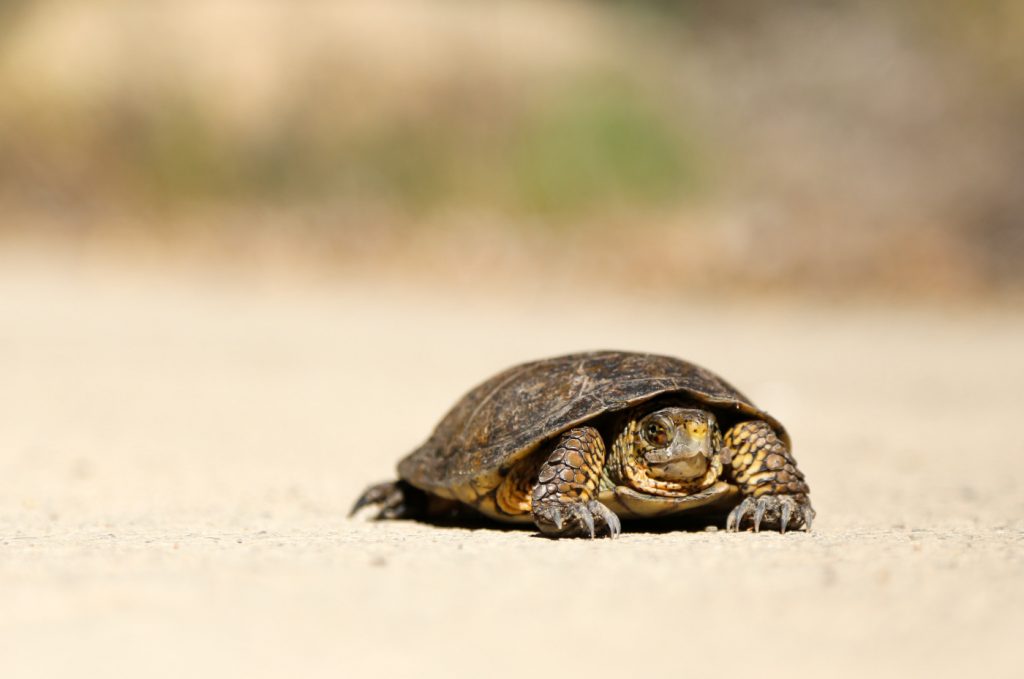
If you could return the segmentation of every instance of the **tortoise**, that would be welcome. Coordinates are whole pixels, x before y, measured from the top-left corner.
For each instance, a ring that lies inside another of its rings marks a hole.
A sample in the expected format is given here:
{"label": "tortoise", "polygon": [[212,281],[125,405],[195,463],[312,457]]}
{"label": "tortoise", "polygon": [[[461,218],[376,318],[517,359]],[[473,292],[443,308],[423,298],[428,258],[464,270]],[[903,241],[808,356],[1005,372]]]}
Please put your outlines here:
{"label": "tortoise", "polygon": [[398,480],[370,486],[355,503],[351,514],[368,505],[378,506],[377,519],[428,518],[471,508],[477,513],[504,523],[533,523],[543,535],[557,538],[620,534],[622,519],[660,517],[699,508],[726,514],[726,530],[810,528],[815,514],[808,497],[809,488],[791,453],[791,440],[783,425],[714,372],[672,356],[598,350],[524,363],[502,372],[469,391],[443,418],[427,441],[398,463]]}

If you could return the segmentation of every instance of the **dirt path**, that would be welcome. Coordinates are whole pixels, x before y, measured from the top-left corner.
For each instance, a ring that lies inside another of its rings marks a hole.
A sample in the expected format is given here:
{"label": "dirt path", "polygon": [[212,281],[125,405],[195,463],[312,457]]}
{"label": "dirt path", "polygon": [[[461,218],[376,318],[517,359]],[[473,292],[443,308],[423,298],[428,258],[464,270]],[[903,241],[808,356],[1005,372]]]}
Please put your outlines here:
{"label": "dirt path", "polygon": [[[1024,438],[1018,434],[1024,378],[1024,317],[982,313],[661,304],[656,301],[550,298],[505,292],[492,303],[481,292],[461,296],[370,285],[302,289],[141,276],[60,273],[11,261],[0,267],[0,677],[176,677],[531,676],[534,670],[633,676],[660,669],[681,677],[723,671],[771,676],[919,676],[1013,676],[1024,615]],[[814,534],[632,533],[614,542],[546,541],[527,531],[449,529],[344,519],[351,501],[366,483],[390,476],[396,458],[420,441],[451,402],[476,381],[511,363],[538,356],[601,346],[681,354],[722,372],[789,425],[820,516]]]}

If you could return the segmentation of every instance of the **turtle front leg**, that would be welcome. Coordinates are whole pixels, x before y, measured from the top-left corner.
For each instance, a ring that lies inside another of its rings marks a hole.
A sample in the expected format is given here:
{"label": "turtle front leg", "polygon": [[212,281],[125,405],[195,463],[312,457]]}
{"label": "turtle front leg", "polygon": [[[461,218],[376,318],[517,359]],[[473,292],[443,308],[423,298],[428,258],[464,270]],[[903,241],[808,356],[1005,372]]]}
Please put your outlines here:
{"label": "turtle front leg", "polygon": [[599,431],[592,427],[577,427],[563,434],[556,447],[539,470],[537,482],[532,492],[531,507],[534,522],[543,534],[549,537],[594,537],[601,532],[607,532],[610,537],[615,537],[622,529],[617,515],[595,499],[605,460],[605,447]]}
{"label": "turtle front leg", "polygon": [[726,475],[738,485],[745,498],[728,516],[727,530],[734,531],[739,530],[748,514],[755,533],[763,526],[777,527],[783,534],[788,527],[802,527],[809,531],[815,514],[808,497],[809,489],[791,453],[767,422],[756,420],[738,423],[726,433],[723,443],[723,460],[726,464]]}

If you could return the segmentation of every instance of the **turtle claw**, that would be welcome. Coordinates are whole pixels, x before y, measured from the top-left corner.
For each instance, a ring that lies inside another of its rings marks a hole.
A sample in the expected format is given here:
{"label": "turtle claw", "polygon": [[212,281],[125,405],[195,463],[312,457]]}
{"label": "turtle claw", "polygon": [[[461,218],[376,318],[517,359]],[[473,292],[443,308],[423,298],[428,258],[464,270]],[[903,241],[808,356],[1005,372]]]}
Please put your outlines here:
{"label": "turtle claw", "polygon": [[621,522],[618,516],[614,512],[598,501],[591,501],[589,505],[592,512],[599,517],[608,531],[609,537],[613,539],[617,537],[621,532]]}
{"label": "turtle claw", "polygon": [[552,511],[551,520],[557,531],[561,531],[563,526],[563,518],[560,509],[556,508]]}
{"label": "turtle claw", "polygon": [[585,511],[580,511],[580,517],[591,540],[595,537],[595,524],[593,515],[589,508]]}
{"label": "turtle claw", "polygon": [[751,525],[754,532],[759,532],[762,526],[776,528],[783,534],[789,528],[802,526],[806,530],[810,530],[815,513],[806,497],[787,495],[765,495],[759,498],[748,496],[728,514],[726,529],[731,532],[739,531],[747,515],[751,513]]}
{"label": "turtle claw", "polygon": [[758,500],[753,517],[753,528],[754,532],[760,532],[760,526],[768,507],[765,497]]}
{"label": "turtle claw", "polygon": [[810,531],[812,526],[813,521],[816,515],[815,511],[808,502],[802,506],[802,511],[801,513],[805,530]]}
{"label": "turtle claw", "polygon": [[552,538],[567,537],[581,537],[593,539],[601,532],[607,532],[609,537],[614,538],[621,532],[621,523],[617,515],[598,501],[593,500],[586,503],[576,502],[558,507],[548,507],[540,509],[534,513],[535,521],[542,534]]}
{"label": "turtle claw", "polygon": [[726,530],[730,532],[735,532],[739,530],[739,527],[745,515],[754,508],[755,502],[753,498],[748,496],[744,498],[742,502],[728,514]]}
{"label": "turtle claw", "polygon": [[364,507],[374,505],[380,507],[373,519],[396,519],[405,518],[416,513],[415,503],[410,492],[411,487],[401,481],[390,481],[373,485],[366,489],[353,506],[349,513],[350,518]]}
{"label": "turtle claw", "polygon": [[372,505],[379,505],[382,513],[386,508],[396,506],[401,503],[402,495],[395,482],[385,482],[368,487],[354,504],[348,515],[351,519],[358,511],[364,507]]}

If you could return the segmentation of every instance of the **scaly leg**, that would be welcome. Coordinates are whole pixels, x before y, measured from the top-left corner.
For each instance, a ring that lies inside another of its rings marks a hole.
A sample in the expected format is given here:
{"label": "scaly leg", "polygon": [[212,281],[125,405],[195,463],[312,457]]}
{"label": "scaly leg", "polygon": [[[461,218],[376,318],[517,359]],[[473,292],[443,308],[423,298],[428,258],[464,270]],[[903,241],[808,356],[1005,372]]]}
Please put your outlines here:
{"label": "scaly leg", "polygon": [[767,422],[755,420],[737,424],[726,433],[723,443],[723,459],[727,464],[726,473],[739,487],[745,498],[730,514],[727,521],[727,531],[739,530],[748,512],[755,532],[759,531],[762,525],[777,527],[782,533],[789,527],[803,527],[809,531],[815,514],[808,497],[809,489],[792,455]]}
{"label": "scaly leg", "polygon": [[531,506],[534,521],[542,533],[550,537],[594,537],[598,532],[607,531],[610,537],[615,537],[621,530],[620,521],[614,513],[594,498],[596,494],[605,458],[605,446],[599,432],[594,427],[578,427],[566,432],[539,471],[537,483],[533,490]]}

